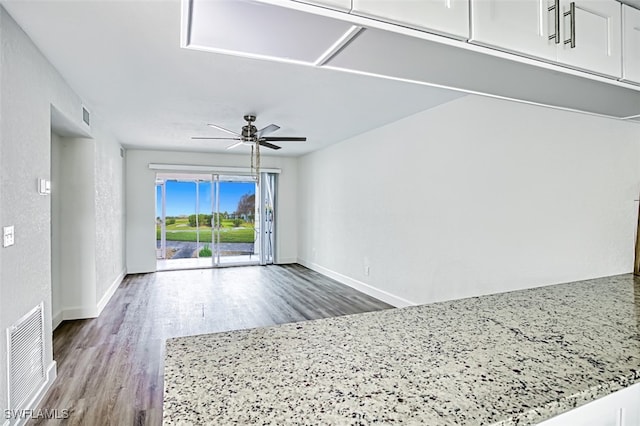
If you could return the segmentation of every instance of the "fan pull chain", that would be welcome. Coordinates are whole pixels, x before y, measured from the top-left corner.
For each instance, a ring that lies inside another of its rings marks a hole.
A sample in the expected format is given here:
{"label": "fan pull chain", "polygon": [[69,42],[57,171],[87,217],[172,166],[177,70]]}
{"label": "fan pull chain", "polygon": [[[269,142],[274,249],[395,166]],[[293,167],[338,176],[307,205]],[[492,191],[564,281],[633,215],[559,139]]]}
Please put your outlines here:
{"label": "fan pull chain", "polygon": [[256,141],[256,180],[258,187],[260,183],[260,145],[259,141]]}

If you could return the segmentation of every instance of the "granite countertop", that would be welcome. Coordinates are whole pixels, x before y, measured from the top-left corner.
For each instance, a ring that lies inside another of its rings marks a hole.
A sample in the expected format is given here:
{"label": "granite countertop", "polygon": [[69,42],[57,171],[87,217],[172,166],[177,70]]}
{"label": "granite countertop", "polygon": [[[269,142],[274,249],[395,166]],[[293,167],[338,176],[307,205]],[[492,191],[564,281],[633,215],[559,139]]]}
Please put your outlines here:
{"label": "granite countertop", "polygon": [[619,276],[419,306],[254,329],[171,339],[167,341],[165,368],[164,424],[323,424],[422,423],[430,425],[531,425],[640,381],[640,280],[630,275]]}

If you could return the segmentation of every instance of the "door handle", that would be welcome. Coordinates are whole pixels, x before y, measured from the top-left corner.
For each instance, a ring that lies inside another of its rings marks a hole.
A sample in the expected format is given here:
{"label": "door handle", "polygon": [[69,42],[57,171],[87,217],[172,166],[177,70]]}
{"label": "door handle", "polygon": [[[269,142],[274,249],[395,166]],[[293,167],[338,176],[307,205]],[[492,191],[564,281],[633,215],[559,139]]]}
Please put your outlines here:
{"label": "door handle", "polygon": [[569,11],[566,12],[562,15],[565,17],[570,15],[570,39],[564,40],[564,44],[570,44],[570,48],[576,48],[575,31],[575,2],[571,2]]}
{"label": "door handle", "polygon": [[548,40],[554,40],[555,44],[559,44],[560,42],[560,0],[555,0],[553,6],[548,7],[548,12],[554,11],[554,27],[555,33],[548,36]]}

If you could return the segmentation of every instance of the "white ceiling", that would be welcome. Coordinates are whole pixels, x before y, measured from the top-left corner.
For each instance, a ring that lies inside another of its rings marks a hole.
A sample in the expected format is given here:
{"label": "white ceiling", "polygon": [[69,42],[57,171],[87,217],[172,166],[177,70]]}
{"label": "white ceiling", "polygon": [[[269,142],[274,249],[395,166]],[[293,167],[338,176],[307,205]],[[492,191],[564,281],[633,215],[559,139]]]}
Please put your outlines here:
{"label": "white ceiling", "polygon": [[[179,1],[94,0],[90,1],[2,1],[3,5],[82,99],[92,114],[107,125],[124,146],[132,148],[224,152],[230,142],[191,140],[192,136],[222,137],[227,135],[205,125],[211,122],[238,132],[243,124],[242,115],[256,112],[258,129],[274,122],[282,128],[272,136],[308,136],[308,143],[279,143],[284,149],[265,153],[292,156],[301,155],[461,96],[458,92],[301,65],[267,61],[180,48],[181,5]],[[262,16],[255,16],[260,25],[251,25],[246,19],[236,25],[249,31],[254,27],[268,38],[270,28],[277,28],[279,22],[270,22]],[[236,151],[249,150],[240,146]]]}

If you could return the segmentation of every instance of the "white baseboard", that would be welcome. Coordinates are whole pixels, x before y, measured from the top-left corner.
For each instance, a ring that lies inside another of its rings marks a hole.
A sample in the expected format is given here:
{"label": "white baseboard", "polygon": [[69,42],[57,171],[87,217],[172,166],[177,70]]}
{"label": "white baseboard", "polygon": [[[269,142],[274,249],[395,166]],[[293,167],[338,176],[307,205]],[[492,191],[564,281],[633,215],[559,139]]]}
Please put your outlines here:
{"label": "white baseboard", "polygon": [[[92,318],[97,318],[103,310],[119,286],[126,275],[126,270],[123,269],[121,273],[117,276],[98,303],[95,307],[91,306],[87,307],[79,306],[81,307],[71,307],[63,309],[60,314],[55,316],[61,315],[60,321],[65,320],[85,319]],[[54,318],[54,328],[57,326],[55,322],[57,318]]]}
{"label": "white baseboard", "polygon": [[[57,367],[56,361],[52,361],[46,371],[45,383],[43,384],[31,400],[25,405],[25,410],[37,410],[38,406],[55,380],[57,376]],[[20,426],[26,424],[28,418],[21,418],[16,420],[13,424],[15,426]],[[10,420],[8,420],[3,424],[7,426],[11,424]]]}
{"label": "white baseboard", "polygon": [[126,274],[126,269],[123,269],[110,286],[107,290],[104,295],[100,300],[97,306],[97,313],[98,315],[102,312],[109,301],[119,286],[122,282]]}
{"label": "white baseboard", "polygon": [[63,320],[63,311],[59,311],[52,316],[52,330],[55,330],[60,324]]}
{"label": "white baseboard", "polygon": [[298,259],[297,263],[331,278],[341,283],[377,299],[399,308],[404,307],[417,305],[417,303],[412,302],[403,298],[377,288],[365,283],[352,278],[319,265],[302,259]]}
{"label": "white baseboard", "polygon": [[67,308],[62,311],[62,319],[65,320],[86,319],[91,318],[96,318],[98,315],[96,307],[75,307],[71,308]]}
{"label": "white baseboard", "polygon": [[283,264],[291,264],[298,263],[298,259],[296,258],[278,258],[276,264],[280,265]]}

